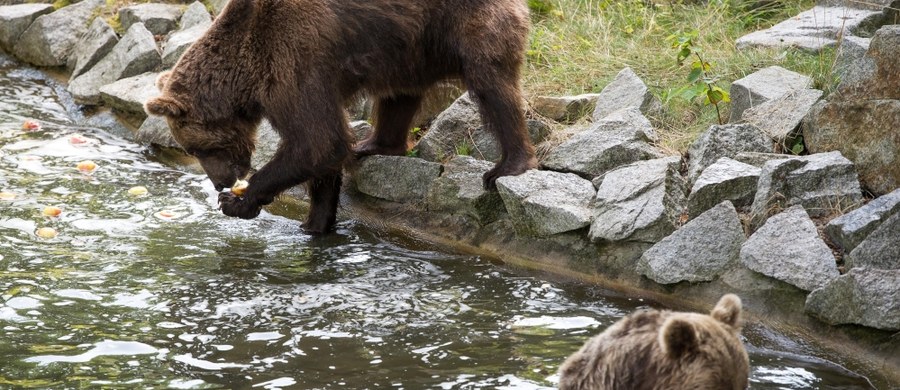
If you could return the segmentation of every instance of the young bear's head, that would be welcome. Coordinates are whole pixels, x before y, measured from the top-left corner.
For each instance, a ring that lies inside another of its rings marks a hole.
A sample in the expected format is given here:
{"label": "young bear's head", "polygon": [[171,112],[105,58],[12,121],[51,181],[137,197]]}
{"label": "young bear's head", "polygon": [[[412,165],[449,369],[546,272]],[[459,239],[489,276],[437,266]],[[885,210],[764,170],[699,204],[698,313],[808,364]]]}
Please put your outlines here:
{"label": "young bear's head", "polygon": [[749,359],[740,337],[742,307],[740,299],[731,293],[722,297],[709,315],[702,314],[653,310],[641,311],[627,316],[587,342],[580,350],[568,358],[560,368],[560,390],[665,389],[743,390],[749,386]]}
{"label": "young bear's head", "polygon": [[254,107],[246,103],[246,99],[230,96],[229,89],[213,85],[215,81],[198,76],[193,78],[187,73],[165,72],[159,76],[156,83],[162,95],[146,102],[145,109],[147,113],[165,117],[175,139],[186,152],[197,158],[218,191],[230,186],[238,179],[243,178],[249,173],[251,157],[255,146],[256,128],[260,120],[260,116]]}

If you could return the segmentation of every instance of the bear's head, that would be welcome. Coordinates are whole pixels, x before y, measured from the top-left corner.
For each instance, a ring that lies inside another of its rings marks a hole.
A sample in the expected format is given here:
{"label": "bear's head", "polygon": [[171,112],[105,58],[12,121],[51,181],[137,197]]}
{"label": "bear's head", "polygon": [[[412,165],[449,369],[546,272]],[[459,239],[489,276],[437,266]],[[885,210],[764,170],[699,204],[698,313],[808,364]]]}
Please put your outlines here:
{"label": "bear's head", "polygon": [[701,389],[744,390],[749,385],[749,359],[740,337],[742,303],[736,295],[728,294],[721,298],[709,315],[693,313],[650,310],[640,311],[627,316],[587,342],[580,350],[568,358],[560,369],[560,389],[568,390],[645,389]]}
{"label": "bear's head", "polygon": [[210,87],[208,79],[202,84],[197,80],[192,80],[178,73],[166,72],[160,75],[155,83],[163,94],[146,102],[145,111],[150,114],[165,117],[174,138],[186,152],[198,159],[202,167],[218,191],[230,186],[238,179],[244,178],[249,172],[251,158],[255,145],[256,128],[260,120],[259,114],[247,104],[239,104],[220,88]]}

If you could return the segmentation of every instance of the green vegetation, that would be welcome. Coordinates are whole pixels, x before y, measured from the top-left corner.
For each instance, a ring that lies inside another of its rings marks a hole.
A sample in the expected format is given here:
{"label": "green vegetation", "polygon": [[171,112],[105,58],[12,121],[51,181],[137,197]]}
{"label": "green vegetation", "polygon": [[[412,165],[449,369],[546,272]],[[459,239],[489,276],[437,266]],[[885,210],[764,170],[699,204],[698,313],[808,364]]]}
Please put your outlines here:
{"label": "green vegetation", "polygon": [[[696,36],[691,39],[692,50],[702,52],[703,62],[708,62],[718,78],[710,85],[728,91],[732,82],[764,67],[776,65],[808,75],[814,79],[815,87],[829,92],[837,83],[832,73],[835,52],[828,50],[818,55],[783,49],[755,49],[738,51],[735,47],[736,39],[749,32],[769,27],[813,6],[814,0],[790,0],[774,2],[761,2],[742,0],[711,0],[707,3],[652,0],[530,0],[533,26],[524,77],[524,87],[528,96],[577,94],[600,91],[625,66],[631,67],[663,102],[667,112],[665,118],[657,118],[662,126],[662,147],[673,153],[683,152],[699,133],[718,121],[716,111],[703,108],[703,100],[675,98],[689,81],[690,70],[678,65],[678,49],[673,49],[669,36],[683,36],[696,31]],[[722,116],[727,117],[728,104],[719,104]],[[753,10],[750,4],[769,4]]]}

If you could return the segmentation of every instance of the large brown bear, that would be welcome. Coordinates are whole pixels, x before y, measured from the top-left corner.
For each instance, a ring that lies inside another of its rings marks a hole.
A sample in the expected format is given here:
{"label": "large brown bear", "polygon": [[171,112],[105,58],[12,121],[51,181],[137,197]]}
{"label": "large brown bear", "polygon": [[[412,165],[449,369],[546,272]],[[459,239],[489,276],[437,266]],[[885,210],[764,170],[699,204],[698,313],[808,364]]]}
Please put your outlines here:
{"label": "large brown bear", "polygon": [[741,325],[741,300],[732,293],[721,298],[709,315],[655,310],[639,311],[624,318],[590,340],[577,352],[568,358],[560,368],[560,390],[566,390],[679,390],[742,390],[748,388],[749,372],[749,358],[739,336]]}
{"label": "large brown bear", "polygon": [[162,95],[146,103],[147,113],[165,116],[176,140],[189,153],[196,156],[219,192],[247,174],[255,144],[255,129],[263,117],[269,120],[283,140],[273,158],[249,179],[249,186],[243,198],[223,191],[218,198],[223,214],[243,218],[253,218],[280,193],[307,180],[312,209],[303,228],[312,233],[326,232],[334,225],[343,164],[351,153],[349,129],[343,103],[361,92],[376,98],[374,135],[354,147],[358,155],[382,154],[399,155],[406,153],[410,123],[419,106],[425,89],[446,78],[461,78],[479,105],[484,124],[499,140],[503,155],[494,168],[483,176],[485,187],[492,188],[497,177],[519,174],[536,166],[533,147],[527,136],[519,80],[529,25],[528,11],[523,0],[231,0],[206,34],[187,51],[172,70],[158,79]]}

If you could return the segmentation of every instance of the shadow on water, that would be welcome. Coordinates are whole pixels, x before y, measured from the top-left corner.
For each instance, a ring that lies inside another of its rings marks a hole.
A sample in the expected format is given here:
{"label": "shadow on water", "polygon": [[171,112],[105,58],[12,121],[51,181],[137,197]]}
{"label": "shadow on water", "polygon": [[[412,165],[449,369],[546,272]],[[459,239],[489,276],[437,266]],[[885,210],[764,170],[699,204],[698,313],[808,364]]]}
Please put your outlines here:
{"label": "shadow on water", "polygon": [[[317,238],[301,235],[298,221],[266,213],[251,222],[223,217],[216,210],[216,195],[205,177],[162,165],[144,148],[99,128],[85,126],[59,85],[39,73],[0,57],[0,190],[14,196],[0,204],[0,387],[62,388],[85,387],[190,388],[481,388],[540,389],[554,386],[557,366],[589,337],[635,309],[657,305],[585,286],[559,283],[517,273],[480,258],[442,252],[423,243],[378,233],[350,220],[340,223],[336,234]],[[777,347],[789,341],[770,329],[750,327],[746,330],[754,367],[752,382],[753,389],[871,388],[867,380],[819,356],[820,351]],[[77,171],[74,165],[90,158],[100,167],[89,175]],[[33,234],[39,227],[53,227],[60,235],[43,240]],[[40,131],[24,131],[20,125],[31,118],[44,125]],[[44,217],[41,208],[52,205],[63,208],[60,217]],[[139,185],[149,188],[147,196],[131,196],[126,190]],[[88,142],[72,143],[77,135]]]}

